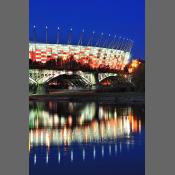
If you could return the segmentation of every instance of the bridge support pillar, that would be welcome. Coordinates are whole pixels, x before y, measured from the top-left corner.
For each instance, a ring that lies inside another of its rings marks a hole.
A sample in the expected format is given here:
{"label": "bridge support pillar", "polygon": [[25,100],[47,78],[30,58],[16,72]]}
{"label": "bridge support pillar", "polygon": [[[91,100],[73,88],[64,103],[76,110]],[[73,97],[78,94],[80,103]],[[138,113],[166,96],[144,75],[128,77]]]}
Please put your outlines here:
{"label": "bridge support pillar", "polygon": [[98,74],[99,76],[98,72],[93,73],[94,75],[95,81],[95,85],[98,85],[99,83],[99,79]]}
{"label": "bridge support pillar", "polygon": [[37,94],[40,95],[45,95],[47,92],[46,88],[43,84],[41,85],[42,84],[38,85],[37,90]]}

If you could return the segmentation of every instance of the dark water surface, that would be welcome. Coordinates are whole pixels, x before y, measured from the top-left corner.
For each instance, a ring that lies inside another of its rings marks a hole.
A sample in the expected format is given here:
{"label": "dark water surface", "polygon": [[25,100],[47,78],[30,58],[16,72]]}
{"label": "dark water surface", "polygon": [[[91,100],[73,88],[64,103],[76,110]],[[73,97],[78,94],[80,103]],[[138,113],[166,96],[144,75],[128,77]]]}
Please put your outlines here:
{"label": "dark water surface", "polygon": [[101,102],[97,103],[92,102],[90,103],[86,103],[57,101],[35,102],[30,100],[29,127],[29,145],[30,175],[66,175],[70,174],[81,175],[106,175],[110,174],[119,175],[144,175],[145,169],[145,127],[144,129],[145,119],[144,106],[121,106],[114,104],[109,104]]}

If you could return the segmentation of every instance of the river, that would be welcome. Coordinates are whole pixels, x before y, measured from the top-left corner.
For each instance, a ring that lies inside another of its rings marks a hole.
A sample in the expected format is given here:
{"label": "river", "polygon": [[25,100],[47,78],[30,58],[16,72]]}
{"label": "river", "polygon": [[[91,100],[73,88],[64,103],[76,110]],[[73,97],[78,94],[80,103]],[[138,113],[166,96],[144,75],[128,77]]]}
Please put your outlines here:
{"label": "river", "polygon": [[58,174],[63,175],[71,174],[80,175],[84,174],[97,175],[106,175],[110,174],[119,175],[144,175],[145,169],[145,111],[143,105],[134,105],[130,106],[126,105],[118,105],[118,104],[99,101],[93,102],[85,102],[57,100],[49,100],[45,101],[30,101],[29,106],[29,149],[30,175],[54,175]]}

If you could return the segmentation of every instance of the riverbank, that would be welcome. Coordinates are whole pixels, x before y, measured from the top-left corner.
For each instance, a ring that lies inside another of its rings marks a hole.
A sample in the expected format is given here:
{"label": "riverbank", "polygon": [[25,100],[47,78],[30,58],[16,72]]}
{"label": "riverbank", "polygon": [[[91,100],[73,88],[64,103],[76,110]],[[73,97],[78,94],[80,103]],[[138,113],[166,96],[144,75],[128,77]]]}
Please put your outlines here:
{"label": "riverbank", "polygon": [[114,92],[107,93],[107,92],[104,93],[100,92],[90,91],[86,90],[88,91],[66,91],[52,92],[48,94],[42,95],[31,95],[29,96],[29,100],[35,100],[39,101],[48,100],[53,100],[76,101],[85,102],[89,101],[102,102],[120,104],[144,104],[145,102],[145,95],[144,93],[136,92],[118,92],[114,93]]}

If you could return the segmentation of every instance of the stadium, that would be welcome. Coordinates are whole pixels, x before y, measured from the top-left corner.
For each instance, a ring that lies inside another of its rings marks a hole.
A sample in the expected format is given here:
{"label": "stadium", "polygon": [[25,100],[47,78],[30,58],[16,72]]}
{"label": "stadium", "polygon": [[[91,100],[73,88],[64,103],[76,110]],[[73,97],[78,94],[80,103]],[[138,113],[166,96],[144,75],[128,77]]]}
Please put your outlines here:
{"label": "stadium", "polygon": [[130,52],[129,52],[122,50],[118,50],[105,48],[95,47],[88,47],[82,46],[54,44],[36,44],[30,43],[29,46],[29,59],[31,59],[33,63],[34,62],[42,64],[46,64],[47,62],[55,60],[56,61],[60,60],[60,64],[62,61],[62,65],[63,65],[69,62],[73,61],[83,66],[87,65],[89,68],[94,69],[99,69],[108,68],[111,70],[123,70],[125,66],[129,63],[130,56]]}
{"label": "stadium", "polygon": [[[33,68],[38,67],[43,68],[41,67],[47,68],[49,67],[53,69],[60,69],[64,70],[67,69],[71,69],[91,71],[96,70],[100,71],[113,72],[117,71],[124,70],[125,66],[128,64],[131,57],[131,52],[133,41],[128,39],[122,38],[121,37],[117,38],[116,34],[112,40],[111,35],[105,37],[103,33],[98,37],[96,42],[94,36],[94,31],[89,38],[86,44],[83,44],[83,39],[84,29],[82,32],[79,39],[77,44],[71,44],[72,38],[72,28],[68,35],[68,40],[67,44],[61,44],[59,41],[60,36],[59,33],[59,29],[58,27],[57,40],[57,44],[52,44],[48,43],[48,29],[46,25],[46,43],[37,43],[35,38],[35,42],[29,42],[29,53],[30,67]],[[36,35],[35,26],[34,27],[34,37]]]}

